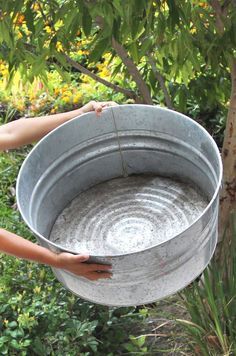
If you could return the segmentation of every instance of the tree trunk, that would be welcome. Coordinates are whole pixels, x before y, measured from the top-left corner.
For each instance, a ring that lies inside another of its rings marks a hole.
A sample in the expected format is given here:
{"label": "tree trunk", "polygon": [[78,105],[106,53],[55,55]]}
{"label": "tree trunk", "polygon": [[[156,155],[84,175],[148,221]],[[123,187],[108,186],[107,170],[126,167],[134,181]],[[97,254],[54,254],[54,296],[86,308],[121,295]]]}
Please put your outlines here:
{"label": "tree trunk", "polygon": [[231,64],[231,79],[232,85],[230,101],[228,113],[227,118],[227,122],[224,137],[224,141],[222,151],[222,156],[224,172],[223,177],[223,188],[221,193],[220,206],[219,236],[221,240],[225,228],[230,216],[230,213],[234,210],[236,210],[236,59],[233,57]]}

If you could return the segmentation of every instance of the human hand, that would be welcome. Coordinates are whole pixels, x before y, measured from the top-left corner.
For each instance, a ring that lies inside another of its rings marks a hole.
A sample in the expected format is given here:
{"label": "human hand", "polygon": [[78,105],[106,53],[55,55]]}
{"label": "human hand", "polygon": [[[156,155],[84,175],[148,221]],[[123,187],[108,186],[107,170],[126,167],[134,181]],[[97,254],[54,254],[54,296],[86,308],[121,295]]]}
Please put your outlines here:
{"label": "human hand", "polygon": [[81,108],[82,113],[86,113],[91,111],[95,111],[95,112],[97,116],[100,116],[103,109],[112,106],[118,106],[118,104],[117,103],[113,101],[99,102],[93,101],[91,101],[85,105]]}
{"label": "human hand", "polygon": [[64,252],[57,255],[57,267],[63,269],[64,269],[77,275],[80,276],[84,277],[92,281],[95,281],[99,279],[106,279],[111,278],[112,275],[110,271],[111,267],[110,265],[94,264],[96,263],[93,264],[83,263],[88,260],[89,256],[87,255],[75,255],[68,253]]}

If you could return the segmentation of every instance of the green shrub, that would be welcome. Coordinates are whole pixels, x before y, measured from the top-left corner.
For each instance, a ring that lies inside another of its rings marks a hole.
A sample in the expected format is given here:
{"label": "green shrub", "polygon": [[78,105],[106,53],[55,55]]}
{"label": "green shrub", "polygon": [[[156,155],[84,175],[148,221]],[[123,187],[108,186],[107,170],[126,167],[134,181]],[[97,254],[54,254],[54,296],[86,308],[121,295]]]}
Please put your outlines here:
{"label": "green shrub", "polygon": [[0,354],[23,355],[78,355],[103,354],[117,355],[117,350],[126,351],[129,344],[133,345],[132,339],[129,339],[129,335],[139,321],[143,320],[144,316],[133,308],[110,308],[96,305],[82,300],[64,289],[55,279],[49,268],[1,255],[0,271],[1,275],[0,282]]}
{"label": "green shrub", "polygon": [[[196,281],[190,286],[185,289],[182,294],[184,304],[188,311],[191,317],[190,321],[180,320],[181,324],[185,327],[189,337],[190,343],[195,352],[202,355],[209,356],[223,355],[227,356],[236,354],[236,261],[236,215],[233,215],[230,224],[227,228],[225,238],[220,248],[219,257],[215,256],[209,266],[204,272],[201,281]],[[227,238],[227,234],[231,234],[232,238],[230,246]]]}
{"label": "green shrub", "polygon": [[[144,348],[145,340],[136,345],[134,340],[128,336],[136,329],[138,334],[137,326],[148,316],[133,308],[110,308],[93,304],[79,298],[67,291],[62,286],[55,278],[50,268],[1,254],[0,259],[0,355],[55,355],[60,356],[95,355],[116,355],[125,351],[131,347],[136,351]],[[34,237],[25,225],[15,207],[15,198],[14,189],[17,173],[28,149],[2,153],[0,159],[1,182],[0,187],[0,223],[2,227],[34,241]]]}

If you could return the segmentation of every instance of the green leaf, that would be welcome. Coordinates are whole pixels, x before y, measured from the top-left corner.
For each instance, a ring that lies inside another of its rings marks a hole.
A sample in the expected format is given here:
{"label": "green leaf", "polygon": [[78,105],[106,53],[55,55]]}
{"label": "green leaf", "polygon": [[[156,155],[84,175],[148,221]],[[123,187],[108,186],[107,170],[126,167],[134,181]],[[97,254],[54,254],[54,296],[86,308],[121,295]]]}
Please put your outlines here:
{"label": "green leaf", "polygon": [[134,9],[136,13],[140,15],[144,13],[143,12],[148,6],[148,4],[149,2],[145,0],[138,0],[140,1],[135,1],[134,4]]}
{"label": "green leaf", "polygon": [[16,328],[18,325],[16,321],[13,321],[8,323],[8,328]]}
{"label": "green leaf", "polygon": [[175,26],[179,24],[179,12],[180,10],[178,6],[177,6],[175,1],[171,0],[167,0],[167,2],[169,9],[169,19],[168,17],[170,27],[172,31],[174,30]]}
{"label": "green leaf", "polygon": [[131,43],[128,48],[131,55],[134,61],[137,63],[139,62],[139,55],[137,45],[136,43]]}
{"label": "green leaf", "polygon": [[93,50],[90,54],[89,57],[89,61],[92,62],[97,62],[101,57],[107,48],[109,43],[109,39],[108,38],[104,38],[102,39],[97,41],[97,42]]}
{"label": "green leaf", "polygon": [[77,32],[81,29],[80,25],[80,21],[81,22],[79,18],[80,17],[80,13],[78,16],[74,16],[74,17],[69,28],[68,27],[68,32],[71,40],[73,41],[75,39]]}
{"label": "green leaf", "polygon": [[105,2],[105,3],[102,4],[103,14],[104,12],[105,16],[104,19],[110,29],[112,29],[113,25],[114,17],[114,12],[112,7],[111,4]]}
{"label": "green leaf", "polygon": [[117,64],[115,68],[112,72],[112,78],[113,78],[121,71],[123,66],[123,62],[121,60],[120,63]]}
{"label": "green leaf", "polygon": [[32,341],[28,339],[26,340],[25,340],[20,344],[24,347],[29,347],[27,346],[31,345]]}
{"label": "green leaf", "polygon": [[133,34],[133,40],[135,41],[140,38],[142,34],[144,34],[145,31],[144,22],[141,22],[139,21],[138,25],[135,32]]}
{"label": "green leaf", "polygon": [[135,353],[137,350],[137,348],[135,347],[136,346],[130,343],[125,343],[127,344],[124,344],[125,349],[129,352],[131,353]]}
{"label": "green leaf", "polygon": [[144,335],[142,335],[136,338],[137,344],[140,348],[143,346],[146,340],[146,336]]}
{"label": "green leaf", "polygon": [[44,22],[42,18],[39,18],[38,21],[35,22],[35,35],[39,36],[38,41],[40,40],[42,33],[42,32],[44,28]]}
{"label": "green leaf", "polygon": [[10,3],[11,7],[11,10],[9,11],[13,11],[12,16],[13,20],[15,18],[17,14],[21,9],[23,5],[24,1],[22,0],[18,0],[20,1],[15,1],[14,6],[13,8],[13,4],[12,2]]}
{"label": "green leaf", "polygon": [[25,16],[27,26],[29,30],[33,33],[35,32],[34,19],[33,12],[31,8],[32,2],[31,0],[30,2],[28,2],[26,6],[26,10],[24,14]]}
{"label": "green leaf", "polygon": [[191,52],[190,54],[192,65],[193,63],[194,68],[198,71],[200,71],[200,66],[199,59],[197,55],[197,53]]}
{"label": "green leaf", "polygon": [[119,33],[121,24],[121,19],[119,18],[117,19],[115,19],[113,23],[113,27],[112,32],[113,37],[119,42],[120,41],[119,37]]}
{"label": "green leaf", "polygon": [[183,88],[181,88],[179,92],[179,110],[182,112],[186,112],[187,100],[187,93],[185,87]]}
{"label": "green leaf", "polygon": [[34,351],[37,355],[42,356],[46,355],[46,349],[44,345],[40,339],[39,337],[36,337],[32,344],[32,347]]}
{"label": "green leaf", "polygon": [[86,6],[84,6],[83,9],[82,26],[84,33],[87,37],[90,35],[92,27],[92,19],[88,10]]}
{"label": "green leaf", "polygon": [[13,339],[10,341],[10,344],[14,349],[19,350],[21,349],[21,347],[19,343],[18,344],[17,340]]}
{"label": "green leaf", "polygon": [[[61,19],[63,19],[64,25],[65,28],[70,29],[70,27],[72,23],[75,18],[77,19],[77,23],[78,21],[78,17],[77,13],[74,8],[66,9],[64,8],[63,11],[61,9]],[[66,13],[62,13],[66,10]]]}
{"label": "green leaf", "polygon": [[4,42],[3,41],[11,48],[14,48],[14,43],[11,32],[11,28],[9,26],[6,21],[2,20],[0,20],[0,42]]}
{"label": "green leaf", "polygon": [[133,18],[130,19],[131,32],[131,36],[133,40],[136,38],[136,35],[139,31],[140,19],[137,17]]}
{"label": "green leaf", "polygon": [[1,338],[0,336],[0,347],[2,347],[4,343],[8,342],[9,340],[10,339],[6,336],[2,336]]}
{"label": "green leaf", "polygon": [[44,58],[41,57],[40,59],[33,64],[32,70],[34,74],[34,76],[37,76],[42,72],[46,65],[46,63],[44,59]]}
{"label": "green leaf", "polygon": [[155,93],[157,84],[157,80],[152,70],[149,72],[148,79],[149,83],[154,93]]}
{"label": "green leaf", "polygon": [[140,58],[147,54],[147,53],[150,49],[152,45],[152,40],[149,36],[149,38],[146,38],[143,42],[139,51],[139,54]]}
{"label": "green leaf", "polygon": [[113,0],[112,3],[112,4],[115,8],[120,16],[121,17],[125,16],[124,15],[124,7],[121,5],[120,0]]}
{"label": "green leaf", "polygon": [[70,74],[68,73],[59,66],[60,65],[54,64],[55,67],[58,72],[61,76],[64,81],[69,82],[70,80]]}
{"label": "green leaf", "polygon": [[62,66],[63,67],[67,68],[68,66],[68,64],[64,55],[65,54],[55,51],[57,52],[53,52],[53,54],[57,60]]}

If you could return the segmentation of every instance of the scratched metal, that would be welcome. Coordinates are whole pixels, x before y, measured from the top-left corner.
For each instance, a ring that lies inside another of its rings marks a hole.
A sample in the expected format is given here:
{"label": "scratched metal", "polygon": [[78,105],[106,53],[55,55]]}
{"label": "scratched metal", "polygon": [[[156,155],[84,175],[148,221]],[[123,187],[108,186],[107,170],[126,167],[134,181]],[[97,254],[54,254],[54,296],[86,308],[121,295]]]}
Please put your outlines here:
{"label": "scratched metal", "polygon": [[204,210],[208,203],[207,199],[196,190],[188,184],[172,180],[172,179],[153,176],[134,176],[123,178],[118,178],[97,185],[82,193],[69,204],[58,217],[51,231],[50,240],[67,249],[80,252],[106,256],[111,255],[118,255],[138,252],[164,242],[185,230],[191,223],[195,221]]}
{"label": "scratched metal", "polygon": [[[91,262],[112,263],[113,279],[93,282],[58,269],[54,269],[55,274],[65,287],[81,297],[99,304],[115,306],[139,305],[152,302],[176,292],[186,286],[202,272],[211,259],[217,242],[218,200],[222,176],[222,166],[219,152],[215,143],[209,134],[199,124],[179,113],[158,107],[143,105],[124,105],[104,110],[100,118],[93,113],[89,113],[69,121],[46,136],[35,146],[22,165],[17,182],[17,203],[23,218],[42,245],[56,252],[65,251],[76,253],[83,252],[83,248],[89,250]],[[81,200],[83,205],[80,219],[81,228],[86,234],[79,237],[84,241],[84,246],[65,247],[66,239],[60,238],[60,243],[51,241],[50,234],[57,219],[66,208]],[[131,194],[119,192],[120,181],[133,188]],[[173,189],[182,190],[177,199],[171,199],[169,194]],[[87,217],[94,218],[98,223],[99,211],[103,214],[97,226]],[[111,190],[106,199],[101,197],[109,186]],[[155,191],[153,195],[143,198],[145,189],[148,193]],[[136,241],[126,244],[126,239],[131,239],[135,235]],[[94,234],[93,242],[88,239],[89,233]],[[96,198],[96,189],[100,190],[100,199]],[[138,194],[142,203],[142,209],[138,203]],[[189,208],[184,204],[188,199]],[[169,188],[159,189],[161,185]],[[100,205],[101,210],[95,210]],[[129,214],[134,214],[134,220]],[[167,198],[163,204],[163,197]],[[118,245],[113,242],[119,240]],[[108,242],[112,244],[108,249]],[[113,212],[117,209],[117,215]]]}

